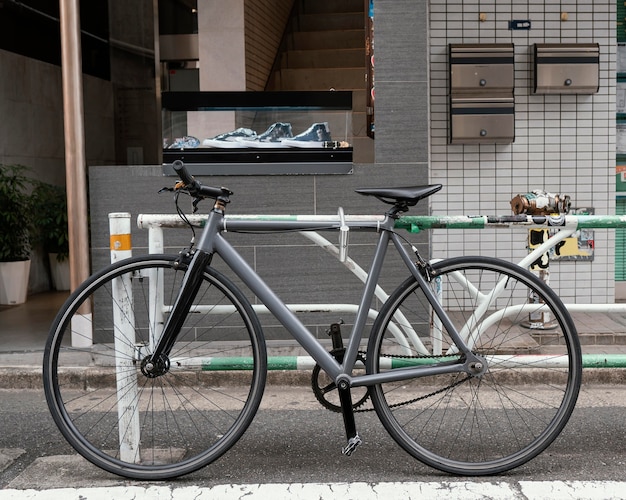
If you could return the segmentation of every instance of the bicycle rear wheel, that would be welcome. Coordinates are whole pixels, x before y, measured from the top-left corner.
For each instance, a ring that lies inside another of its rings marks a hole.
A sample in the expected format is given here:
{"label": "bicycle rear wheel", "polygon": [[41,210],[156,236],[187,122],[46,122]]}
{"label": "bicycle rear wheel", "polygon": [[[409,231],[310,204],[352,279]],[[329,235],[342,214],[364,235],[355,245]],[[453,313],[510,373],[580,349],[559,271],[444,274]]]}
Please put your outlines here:
{"label": "bicycle rear wheel", "polygon": [[[489,369],[480,376],[469,376],[465,373],[431,376],[376,385],[370,391],[377,414],[392,437],[409,453],[426,464],[446,472],[464,475],[482,475],[497,474],[521,465],[541,453],[559,434],[567,422],[575,405],[581,381],[582,369],[580,346],[572,320],[564,306],[552,290],[528,271],[513,264],[490,258],[462,257],[433,263],[436,278],[431,281],[445,310],[475,353],[484,356]],[[446,332],[432,316],[431,309],[413,276],[402,284],[385,303],[374,325],[368,346],[367,367],[369,374],[405,366],[451,362],[460,359]]]}
{"label": "bicycle rear wheel", "polygon": [[192,472],[217,459],[237,441],[253,419],[262,397],[267,369],[266,348],[260,324],[247,299],[228,279],[210,267],[205,270],[202,284],[189,314],[167,359],[161,359],[161,374],[157,376],[144,366],[180,286],[185,269],[175,265],[176,256],[159,255],[127,259],[113,265],[93,276],[71,295],[54,321],[45,349],[43,370],[45,394],[52,416],[65,438],[83,457],[109,472],[137,479],[154,480],[171,478]]}

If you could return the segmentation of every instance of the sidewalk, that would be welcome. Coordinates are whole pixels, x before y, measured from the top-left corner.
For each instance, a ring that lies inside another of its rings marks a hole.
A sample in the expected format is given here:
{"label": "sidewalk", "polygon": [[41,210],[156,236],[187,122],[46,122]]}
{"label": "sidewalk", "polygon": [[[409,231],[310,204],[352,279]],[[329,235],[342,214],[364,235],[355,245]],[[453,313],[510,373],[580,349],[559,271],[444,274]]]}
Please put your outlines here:
{"label": "sidewalk", "polygon": [[[14,306],[0,306],[0,388],[41,388],[40,375],[44,349],[48,330],[57,312],[67,297],[69,292],[49,292],[30,296],[25,304]],[[573,317],[577,327],[582,346],[583,354],[626,354],[626,314],[582,313],[574,313]],[[292,383],[300,379],[292,373],[289,379]],[[277,373],[271,373],[271,380],[276,377]],[[621,376],[614,380],[624,380]]]}
{"label": "sidewalk", "polygon": [[68,296],[70,292],[50,292],[28,296],[26,303],[15,306],[0,306],[0,366],[7,366],[6,361],[13,358],[21,360],[20,364],[24,365],[39,364],[42,357],[48,330],[56,314]]}
{"label": "sidewalk", "polygon": [[48,330],[57,312],[68,296],[70,292],[51,292],[29,296],[26,303],[16,306],[0,306],[0,388],[5,389],[19,388],[24,389],[28,388],[37,389],[42,388],[41,375],[41,369],[45,344]]}

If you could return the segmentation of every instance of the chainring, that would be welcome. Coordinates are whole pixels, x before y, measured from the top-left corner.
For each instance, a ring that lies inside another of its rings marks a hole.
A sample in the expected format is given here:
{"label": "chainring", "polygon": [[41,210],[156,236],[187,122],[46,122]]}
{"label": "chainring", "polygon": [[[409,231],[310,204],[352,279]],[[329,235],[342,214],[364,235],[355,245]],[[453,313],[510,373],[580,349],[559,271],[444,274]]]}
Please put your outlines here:
{"label": "chainring", "polygon": [[[327,409],[334,412],[341,413],[342,411],[335,382],[330,379],[317,363],[313,368],[311,382],[313,392],[317,400]],[[357,400],[353,394],[353,409],[359,408],[369,400],[369,389],[366,387],[353,388],[352,391],[365,391]],[[336,349],[330,352],[341,364],[345,349]],[[365,358],[360,353],[356,359],[365,364]],[[334,397],[334,400],[329,399]]]}

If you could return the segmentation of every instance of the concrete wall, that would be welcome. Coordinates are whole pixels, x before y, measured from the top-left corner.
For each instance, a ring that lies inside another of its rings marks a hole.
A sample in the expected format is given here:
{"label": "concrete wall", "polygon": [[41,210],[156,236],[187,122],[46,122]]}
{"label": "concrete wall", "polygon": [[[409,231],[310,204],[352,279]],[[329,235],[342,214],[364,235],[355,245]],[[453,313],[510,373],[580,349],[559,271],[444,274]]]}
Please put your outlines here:
{"label": "concrete wall", "polygon": [[160,119],[161,112],[156,101],[154,49],[155,50],[153,0],[136,0],[132,2],[109,2],[110,35],[111,81],[113,92],[115,123],[115,164],[143,164],[158,163],[160,159],[159,150],[161,146]]}
{"label": "concrete wall", "polygon": [[[355,164],[353,175],[306,176],[241,176],[200,178],[205,183],[227,186],[235,192],[228,213],[334,214],[341,205],[348,214],[366,214],[383,213],[385,206],[373,198],[365,198],[352,191],[359,187],[423,184],[428,180],[427,72],[425,64],[427,49],[427,14],[425,1],[376,0],[377,109],[376,163]],[[242,254],[253,262],[259,272],[286,302],[358,303],[361,284],[337,260],[298,235],[246,236],[228,235]],[[155,195],[161,187],[172,184],[173,178],[162,178],[160,166],[129,167],[112,166],[90,168],[93,268],[99,268],[108,262],[108,224],[106,213],[128,210],[136,218],[137,213],[175,213],[171,194]],[[350,238],[349,254],[367,269],[373,249],[373,236],[352,234]],[[400,263],[390,254],[382,285],[389,292],[407,276]],[[321,338],[326,338],[325,329],[340,317],[336,316],[318,316],[305,318]],[[175,252],[188,243],[189,231],[168,232],[168,250]],[[270,340],[284,338],[284,333],[273,319],[264,316],[261,320]],[[147,236],[144,231],[134,230],[133,243],[137,253],[146,252]],[[411,238],[428,254],[426,234]],[[428,207],[425,203],[411,213],[424,213]],[[348,314],[340,316],[349,324],[351,319]],[[328,238],[334,242],[338,236],[329,233]]]}
{"label": "concrete wall", "polygon": [[[60,67],[0,50],[0,139],[0,162],[6,164],[22,164],[32,169],[34,178],[59,185],[65,185],[65,173],[62,86]],[[110,82],[84,75],[84,100],[86,155],[87,162],[93,164],[113,163],[115,159],[114,140],[113,96]],[[48,256],[42,256],[35,248],[32,258],[29,286],[29,294],[49,290],[49,283],[45,260]]]}
{"label": "concrete wall", "polygon": [[[3,118],[0,122],[0,162],[8,164],[15,163],[23,164],[33,169],[41,180],[64,185],[65,179],[62,87],[60,67],[0,50],[0,114]],[[114,135],[112,90],[110,83],[96,78],[84,76],[84,87],[86,138],[86,156],[88,162],[101,164],[114,161]]]}

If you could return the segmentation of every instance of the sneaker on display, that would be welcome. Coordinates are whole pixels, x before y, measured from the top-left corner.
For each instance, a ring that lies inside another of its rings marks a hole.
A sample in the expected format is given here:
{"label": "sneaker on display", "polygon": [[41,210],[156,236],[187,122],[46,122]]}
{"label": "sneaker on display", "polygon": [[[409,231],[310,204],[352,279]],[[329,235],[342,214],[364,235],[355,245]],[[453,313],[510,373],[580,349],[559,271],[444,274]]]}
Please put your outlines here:
{"label": "sneaker on display", "polygon": [[183,136],[185,137],[175,138],[173,143],[168,146],[167,145],[167,149],[191,149],[199,147],[200,143],[196,137],[190,136]]}
{"label": "sneaker on display", "polygon": [[292,147],[309,148],[323,148],[325,142],[332,141],[328,123],[324,122],[322,123],[315,123],[305,131],[289,139],[284,139],[281,144]]}
{"label": "sneaker on display", "polygon": [[238,129],[218,135],[212,138],[205,139],[202,144],[204,146],[219,148],[239,148],[244,147],[238,142],[242,139],[254,139],[257,135],[255,131],[247,128],[238,128]]}
{"label": "sneaker on display", "polygon": [[269,127],[265,132],[252,139],[248,139],[244,138],[239,140],[242,147],[261,148],[273,148],[288,147],[282,144],[282,140],[284,139],[293,137],[291,123],[277,122]]}

